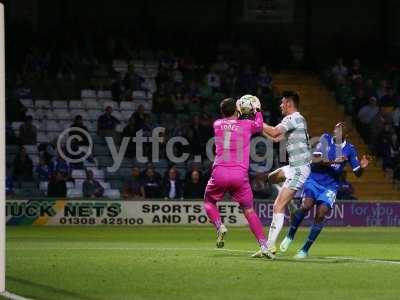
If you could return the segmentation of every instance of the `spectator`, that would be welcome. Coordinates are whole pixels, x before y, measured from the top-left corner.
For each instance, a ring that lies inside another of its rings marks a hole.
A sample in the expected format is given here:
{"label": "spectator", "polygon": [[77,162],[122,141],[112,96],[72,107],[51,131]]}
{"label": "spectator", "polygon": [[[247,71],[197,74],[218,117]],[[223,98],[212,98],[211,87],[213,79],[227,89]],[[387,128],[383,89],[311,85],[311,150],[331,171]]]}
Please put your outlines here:
{"label": "spectator", "polygon": [[61,172],[56,171],[52,176],[49,182],[48,187],[47,195],[48,197],[57,198],[66,198],[67,194],[67,190],[65,178]]}
{"label": "spectator", "polygon": [[271,186],[270,185],[267,181],[266,174],[263,172],[257,172],[251,182],[252,191],[253,191],[255,199],[256,198],[267,198],[271,196],[272,194]]}
{"label": "spectator", "polygon": [[13,181],[11,176],[6,176],[6,184],[5,186],[6,190],[6,194],[7,198],[9,196],[13,196],[14,194],[13,185]]}
{"label": "spectator", "polygon": [[61,173],[64,178],[69,179],[71,174],[71,168],[68,162],[59,154],[56,155],[58,156],[54,158],[53,163],[54,167],[54,171],[57,172]]}
{"label": "spectator", "polygon": [[86,178],[83,184],[82,191],[83,189],[83,196],[87,198],[92,198],[96,197],[97,198],[102,197],[104,193],[104,189],[102,185],[93,177],[93,171],[89,170],[86,170]]}
{"label": "spectator", "polygon": [[136,111],[132,114],[131,118],[133,118],[135,125],[135,132],[139,131],[139,130],[143,129],[145,122],[146,113],[145,115],[144,105],[139,105]]}
{"label": "spectator", "polygon": [[25,145],[32,145],[36,144],[37,140],[37,130],[36,128],[33,124],[33,120],[32,116],[27,116],[24,123],[20,125],[19,132],[19,140],[20,144]]}
{"label": "spectator", "polygon": [[13,145],[17,144],[17,137],[12,126],[12,124],[11,122],[7,120],[6,125],[6,144],[9,145]]}
{"label": "spectator", "polygon": [[154,168],[147,168],[143,181],[144,191],[145,197],[146,199],[151,198],[161,198],[162,193],[161,192],[161,182],[157,176],[155,171]]}
{"label": "spectator", "polygon": [[267,70],[265,66],[261,67],[261,68],[257,78],[257,83],[258,87],[260,87],[262,91],[262,93],[270,93],[272,89],[272,79],[271,75],[267,72]]}
{"label": "spectator", "polygon": [[136,145],[132,138],[136,136],[136,131],[135,121],[133,117],[131,116],[128,121],[128,123],[124,128],[121,135],[121,144],[124,138],[128,138],[129,140],[128,146],[127,149],[127,155],[130,157],[134,157],[136,152]]}
{"label": "spectator", "polygon": [[343,59],[342,58],[338,58],[335,65],[333,66],[332,71],[332,75],[333,75],[335,79],[340,78],[346,78],[348,74],[348,70],[347,67],[345,67],[343,63]]}
{"label": "spectator", "polygon": [[163,186],[163,193],[164,199],[172,199],[170,200],[177,199],[182,199],[183,195],[182,186],[180,179],[177,175],[177,170],[173,167],[169,169],[168,174],[164,179]]}
{"label": "spectator", "polygon": [[398,106],[397,105],[393,112],[392,119],[395,131],[398,136],[400,136],[400,107]]}
{"label": "spectator", "polygon": [[161,174],[156,171],[155,168],[154,164],[150,161],[151,162],[147,162],[146,165],[145,169],[143,170],[141,174],[142,178],[144,178],[145,177],[147,172],[149,169],[153,169],[154,173],[154,175],[158,181],[161,181],[162,177]]}
{"label": "spectator", "polygon": [[113,110],[111,106],[107,106],[105,110],[105,113],[98,118],[97,125],[97,131],[99,136],[104,137],[111,137],[115,140],[118,140],[118,136],[116,130],[116,126],[121,123],[120,122],[119,120],[112,115]]}
{"label": "spectator", "polygon": [[79,141],[77,140],[79,146],[87,146],[89,145],[89,141],[87,136],[88,134],[89,136],[89,132],[87,128],[83,123],[83,120],[81,115],[77,115],[74,120],[75,121],[71,124],[70,128],[79,128],[85,132],[87,133],[87,135],[82,132],[77,130],[78,131],[71,131],[69,132],[69,136],[73,136],[75,135],[79,137],[80,137],[81,140]]}
{"label": "spectator", "polygon": [[184,189],[184,198],[187,199],[202,199],[204,195],[205,187],[205,186],[200,175],[200,171],[195,170],[190,173],[190,178],[186,182]]}
{"label": "spectator", "polygon": [[123,192],[123,198],[129,200],[134,200],[141,199],[145,198],[145,190],[143,184],[143,182],[140,175],[140,170],[137,166],[132,169],[132,177],[128,178],[124,185]]}
{"label": "spectator", "polygon": [[17,181],[29,181],[33,180],[33,163],[29,156],[27,155],[25,147],[21,146],[19,149],[19,151],[16,156],[13,163],[14,170],[13,175],[13,179]]}
{"label": "spectator", "polygon": [[48,182],[50,179],[54,170],[54,166],[52,162],[48,163],[46,162],[45,158],[41,157],[39,161],[39,165],[36,168],[36,175],[39,182]]}
{"label": "spectator", "polygon": [[215,69],[215,67],[212,67],[209,72],[206,76],[207,80],[207,84],[214,92],[219,91],[219,90],[221,86],[221,82],[220,77],[217,73]]}
{"label": "spectator", "polygon": [[368,104],[361,108],[358,113],[358,118],[361,123],[367,126],[371,125],[375,118],[378,116],[379,112],[379,108],[377,104],[377,101],[375,97],[371,97]]}
{"label": "spectator", "polygon": [[112,81],[110,89],[111,89],[112,95],[113,100],[118,102],[121,101],[125,90],[124,84],[123,84],[121,76],[122,76],[120,72],[117,72],[117,74],[116,78]]}

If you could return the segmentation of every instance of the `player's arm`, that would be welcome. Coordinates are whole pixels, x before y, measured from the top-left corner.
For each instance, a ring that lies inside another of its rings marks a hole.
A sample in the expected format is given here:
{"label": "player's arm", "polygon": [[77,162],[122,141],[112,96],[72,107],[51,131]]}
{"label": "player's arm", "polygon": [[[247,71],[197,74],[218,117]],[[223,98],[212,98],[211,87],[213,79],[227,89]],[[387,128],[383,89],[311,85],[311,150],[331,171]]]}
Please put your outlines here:
{"label": "player's arm", "polygon": [[286,131],[287,131],[285,127],[280,124],[274,127],[264,123],[263,126],[263,135],[267,137],[267,138],[276,139],[281,136],[283,136]]}
{"label": "player's arm", "polygon": [[329,166],[332,164],[342,163],[342,162],[346,161],[346,157],[342,156],[334,160],[330,160],[323,157],[322,153],[318,152],[314,152],[312,156],[312,162],[313,164],[317,164],[323,166]]}
{"label": "player's arm", "polygon": [[273,141],[274,142],[279,142],[285,139],[285,138],[284,134],[281,135],[275,138],[272,137],[267,134],[266,135],[263,131],[263,135],[267,138]]}
{"label": "player's arm", "polygon": [[349,160],[350,163],[353,170],[353,174],[354,172],[355,176],[360,177],[363,175],[364,171],[368,166],[369,164],[369,160],[366,155],[363,155],[363,156],[360,162],[358,159],[356,150],[353,150],[351,154]]}
{"label": "player's arm", "polygon": [[254,120],[252,121],[251,126],[251,130],[252,134],[261,132],[263,129],[263,116],[260,110],[257,110],[257,111],[255,114]]}
{"label": "player's arm", "polygon": [[325,166],[329,167],[332,164],[345,162],[347,158],[343,156],[340,157],[334,160],[329,160],[326,156],[328,145],[328,139],[331,139],[324,134],[320,137],[319,143],[316,146],[313,152],[312,159],[312,163],[321,166]]}

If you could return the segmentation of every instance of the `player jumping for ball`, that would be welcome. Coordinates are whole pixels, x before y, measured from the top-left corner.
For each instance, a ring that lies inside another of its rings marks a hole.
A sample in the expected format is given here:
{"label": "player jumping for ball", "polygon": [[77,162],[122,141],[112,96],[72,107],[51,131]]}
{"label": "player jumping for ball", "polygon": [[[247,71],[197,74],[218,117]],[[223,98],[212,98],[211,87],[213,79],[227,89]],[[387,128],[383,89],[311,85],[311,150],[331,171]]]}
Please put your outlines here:
{"label": "player jumping for ball", "polygon": [[276,141],[284,139],[287,141],[286,148],[289,158],[289,165],[279,169],[273,173],[278,178],[284,178],[285,182],[274,203],[272,221],[270,227],[267,244],[269,252],[265,253],[259,251],[252,256],[255,257],[262,257],[273,258],[276,251],[276,242],[284,223],[285,209],[297,192],[302,189],[303,185],[310,173],[311,154],[306,119],[299,113],[299,95],[292,91],[283,92],[283,96],[280,107],[284,117],[280,124],[275,127],[264,124],[263,129],[264,135]]}
{"label": "player jumping for ball", "polygon": [[212,174],[205,191],[204,200],[204,208],[210,220],[215,226],[217,233],[217,239],[216,246],[221,249],[224,245],[224,237],[227,232],[227,229],[222,222],[216,202],[223,200],[226,192],[230,193],[233,199],[238,202],[243,211],[251,230],[258,242],[263,252],[268,253],[266,245],[266,239],[263,226],[253,208],[253,196],[249,181],[248,173],[250,148],[250,141],[252,134],[262,131],[263,125],[263,119],[260,109],[259,100],[254,106],[257,111],[254,116],[254,120],[246,119],[240,120],[238,117],[239,107],[237,108],[236,101],[231,98],[222,100],[220,107],[223,118],[215,121],[213,125],[215,135],[216,157],[213,166]]}
{"label": "player jumping for ball", "polygon": [[313,162],[311,166],[311,174],[304,185],[303,199],[301,207],[293,214],[290,228],[287,235],[280,245],[280,251],[286,252],[293,240],[298,228],[305,216],[314,205],[317,205],[317,210],[313,225],[312,225],[307,239],[304,245],[297,253],[295,258],[300,259],[306,258],[310,248],[320,233],[324,225],[325,217],[333,207],[340,181],[340,177],[347,163],[349,163],[355,175],[359,177],[363,174],[363,170],[368,166],[369,162],[365,154],[360,162],[358,159],[356,148],[347,141],[347,129],[344,122],[339,122],[334,129],[333,136],[327,133],[322,135],[316,149],[313,153]]}

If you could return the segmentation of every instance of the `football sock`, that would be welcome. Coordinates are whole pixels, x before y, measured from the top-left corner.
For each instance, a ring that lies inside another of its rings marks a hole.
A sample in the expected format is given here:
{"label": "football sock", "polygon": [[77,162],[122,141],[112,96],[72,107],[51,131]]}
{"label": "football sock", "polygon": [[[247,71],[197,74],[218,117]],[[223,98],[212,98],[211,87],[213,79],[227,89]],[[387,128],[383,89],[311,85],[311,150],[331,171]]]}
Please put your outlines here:
{"label": "football sock", "polygon": [[292,218],[290,228],[288,233],[288,237],[293,240],[296,233],[299,226],[303,220],[305,216],[305,214],[303,210],[301,209],[297,209],[292,216]]}
{"label": "football sock", "polygon": [[283,226],[284,220],[284,213],[274,213],[273,216],[268,236],[268,247],[274,246],[281,230]]}
{"label": "football sock", "polygon": [[208,217],[213,224],[218,231],[222,223],[221,220],[218,208],[215,203],[214,203],[207,201],[204,204],[204,208]]}
{"label": "football sock", "polygon": [[324,223],[314,223],[311,228],[310,231],[308,238],[306,242],[302,248],[303,251],[308,252],[309,249],[317,238],[324,226]]}
{"label": "football sock", "polygon": [[256,238],[261,247],[266,247],[266,239],[262,223],[257,215],[253,209],[251,212],[245,213],[245,216],[248,222],[250,229]]}

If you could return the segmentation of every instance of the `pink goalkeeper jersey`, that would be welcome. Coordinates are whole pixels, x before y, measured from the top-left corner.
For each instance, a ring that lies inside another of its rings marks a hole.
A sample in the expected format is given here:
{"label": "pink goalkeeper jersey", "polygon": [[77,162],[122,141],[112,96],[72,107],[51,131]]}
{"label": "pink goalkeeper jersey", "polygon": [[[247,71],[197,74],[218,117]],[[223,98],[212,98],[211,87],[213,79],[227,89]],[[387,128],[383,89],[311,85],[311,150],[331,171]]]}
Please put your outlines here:
{"label": "pink goalkeeper jersey", "polygon": [[249,167],[250,143],[251,136],[255,133],[262,131],[263,125],[263,117],[261,112],[257,112],[254,120],[223,119],[219,119],[215,121],[213,126],[214,128],[216,151],[216,155],[214,164],[214,168],[218,166],[231,167],[235,167],[247,172]]}

